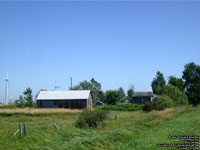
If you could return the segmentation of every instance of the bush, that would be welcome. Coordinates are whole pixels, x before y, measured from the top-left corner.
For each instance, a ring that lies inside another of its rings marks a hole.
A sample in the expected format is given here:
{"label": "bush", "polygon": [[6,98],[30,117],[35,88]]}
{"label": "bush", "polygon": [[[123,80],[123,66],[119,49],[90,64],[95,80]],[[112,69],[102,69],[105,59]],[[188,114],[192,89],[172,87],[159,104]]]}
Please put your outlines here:
{"label": "bush", "polygon": [[148,112],[153,110],[155,106],[154,107],[154,102],[150,102],[152,101],[148,102],[144,105],[144,106],[142,110]]}
{"label": "bush", "polygon": [[159,94],[160,95],[166,95],[170,97],[173,101],[175,104],[175,105],[179,105],[188,104],[188,99],[186,94],[182,92],[176,87],[172,85],[166,85],[160,89]]}
{"label": "bush", "polygon": [[153,110],[164,110],[165,107],[160,103],[154,102],[147,102],[144,106],[142,110],[146,112],[149,112]]}
{"label": "bush", "polygon": [[164,108],[173,107],[174,103],[173,101],[169,96],[165,95],[161,95],[156,98],[155,103],[162,105]]}
{"label": "bush", "polygon": [[174,104],[173,100],[168,96],[166,95],[161,95],[159,96],[158,96],[154,102],[147,102],[144,106],[142,110],[148,112],[154,110],[164,110],[165,108],[172,107]]}
{"label": "bush", "polygon": [[82,112],[77,120],[75,125],[77,126],[75,127],[84,128],[95,128],[99,126],[103,126],[104,125],[104,121],[107,117],[108,113],[108,111],[104,110],[97,110],[91,111],[93,110],[84,109],[83,112]]}
{"label": "bush", "polygon": [[160,111],[165,109],[165,107],[161,104],[163,103],[154,102],[154,103],[153,107],[154,105],[153,110],[159,110]]}

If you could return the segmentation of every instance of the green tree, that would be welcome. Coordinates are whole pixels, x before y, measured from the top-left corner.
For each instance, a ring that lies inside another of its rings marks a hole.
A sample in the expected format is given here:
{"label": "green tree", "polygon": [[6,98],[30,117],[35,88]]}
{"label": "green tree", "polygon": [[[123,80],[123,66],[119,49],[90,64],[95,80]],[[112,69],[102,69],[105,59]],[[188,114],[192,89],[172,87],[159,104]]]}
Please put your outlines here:
{"label": "green tree", "polygon": [[116,103],[120,101],[120,97],[118,92],[115,90],[108,90],[107,92],[106,90],[106,94],[105,103],[108,104],[115,105]]}
{"label": "green tree", "polygon": [[32,89],[31,88],[27,88],[23,93],[25,95],[24,99],[25,101],[25,105],[29,107],[32,107],[33,106],[33,102]]}
{"label": "green tree", "polygon": [[154,102],[160,105],[165,108],[172,107],[174,106],[174,103],[172,99],[167,95],[163,94],[164,95],[159,95]]}
{"label": "green tree", "polygon": [[133,103],[134,90],[134,86],[133,85],[131,86],[130,87],[127,92],[128,97],[129,101],[129,102]]}
{"label": "green tree", "polygon": [[121,102],[122,101],[125,99],[125,93],[123,88],[121,87],[118,89],[117,90],[118,94]]}
{"label": "green tree", "polygon": [[157,71],[156,77],[154,78],[151,84],[152,89],[154,94],[158,94],[160,89],[166,84],[166,82],[163,75],[160,71]]}
{"label": "green tree", "polygon": [[102,96],[102,92],[100,92],[101,90],[101,84],[98,82],[93,78],[89,81],[89,82],[85,80],[85,81],[80,82],[79,85],[75,85],[72,89],[73,90],[89,90],[91,91],[91,95],[94,103],[95,103],[100,100],[101,100]]}
{"label": "green tree", "polygon": [[15,100],[15,104],[19,107],[24,107],[25,103],[25,101],[22,95],[20,95],[18,99],[19,100]]}
{"label": "green tree", "polygon": [[186,94],[187,94],[189,101],[189,103],[193,104],[194,106],[199,104],[200,102],[200,66],[195,64],[196,63],[192,62],[187,64],[184,66],[183,76],[182,77],[185,81]]}
{"label": "green tree", "polygon": [[174,76],[169,76],[168,80],[168,84],[174,85],[174,86],[178,87],[180,91],[184,92],[185,87],[185,83],[182,78],[177,78]]}
{"label": "green tree", "polygon": [[166,95],[170,97],[173,101],[175,104],[175,105],[179,105],[188,104],[188,100],[187,95],[183,92],[179,90],[179,88],[170,84],[168,85],[166,85],[162,87],[159,91],[158,95]]}
{"label": "green tree", "polygon": [[105,94],[101,89],[98,94],[98,99],[103,102],[105,102]]}

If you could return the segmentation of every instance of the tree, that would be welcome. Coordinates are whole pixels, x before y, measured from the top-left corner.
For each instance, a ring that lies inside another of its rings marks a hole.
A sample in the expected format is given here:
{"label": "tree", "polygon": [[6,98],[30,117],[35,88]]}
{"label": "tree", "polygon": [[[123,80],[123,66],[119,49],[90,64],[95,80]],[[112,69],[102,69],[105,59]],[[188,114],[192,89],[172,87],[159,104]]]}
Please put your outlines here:
{"label": "tree", "polygon": [[169,84],[170,84],[179,88],[180,91],[184,92],[185,87],[185,83],[182,78],[177,78],[174,76],[169,76],[168,83]]}
{"label": "tree", "polygon": [[72,90],[89,90],[91,91],[91,95],[94,102],[95,103],[100,100],[103,100],[101,99],[102,97],[102,92],[100,92],[101,90],[101,84],[97,82],[93,77],[90,81],[91,82],[86,81],[86,80],[82,82],[79,83],[79,85],[74,85],[76,86],[72,87]]}
{"label": "tree", "polygon": [[166,83],[166,82],[163,75],[160,71],[157,71],[156,77],[154,78],[151,84],[152,88],[154,94],[158,94],[158,93],[161,87],[162,88]]}
{"label": "tree", "polygon": [[109,104],[114,105],[121,100],[120,99],[119,93],[115,90],[109,90],[107,91],[106,92],[106,96],[105,100],[106,104]]}
{"label": "tree", "polygon": [[29,107],[32,107],[33,105],[33,99],[32,92],[31,88],[27,88],[23,93],[25,95],[24,99],[25,101],[25,105]]}
{"label": "tree", "polygon": [[192,62],[187,64],[184,66],[183,76],[182,77],[185,81],[186,94],[187,94],[189,101],[189,103],[193,104],[193,106],[198,105],[200,102],[200,66],[195,64],[196,63]]}
{"label": "tree", "polygon": [[98,95],[98,99],[103,102],[105,102],[105,94],[102,90],[100,91],[99,91]]}
{"label": "tree", "polygon": [[183,92],[179,90],[179,88],[170,84],[168,85],[164,85],[159,91],[158,95],[164,95],[168,96],[172,99],[175,104],[175,105],[179,105],[188,104],[188,100],[187,95]]}
{"label": "tree", "polygon": [[134,87],[135,86],[131,85],[127,92],[128,98],[131,103],[133,103],[133,99],[134,91]]}
{"label": "tree", "polygon": [[125,97],[125,93],[123,88],[121,87],[118,89],[117,90],[118,94],[121,102],[122,101],[123,101]]}
{"label": "tree", "polygon": [[18,99],[19,100],[15,100],[15,104],[19,107],[24,107],[25,103],[24,99],[22,95],[20,95]]}

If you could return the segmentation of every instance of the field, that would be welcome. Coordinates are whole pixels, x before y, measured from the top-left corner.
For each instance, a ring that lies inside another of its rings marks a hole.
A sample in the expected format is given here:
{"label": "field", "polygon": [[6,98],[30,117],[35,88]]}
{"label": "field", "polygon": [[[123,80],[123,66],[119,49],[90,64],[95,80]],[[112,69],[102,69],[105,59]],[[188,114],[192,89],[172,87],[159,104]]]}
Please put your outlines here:
{"label": "field", "polygon": [[25,109],[0,109],[0,115],[10,116],[15,115],[23,115],[38,116],[43,115],[41,116],[45,115],[58,114],[58,115],[61,114],[72,113],[76,113],[81,112],[81,110],[75,109],[74,110],[68,109],[38,109],[40,108],[36,109],[37,108],[32,109],[28,108],[23,108]]}
{"label": "field", "polygon": [[[178,149],[177,147],[163,148],[157,146],[158,143],[163,144],[163,143],[167,144],[174,143],[181,144],[180,140],[171,140],[167,137],[171,135],[179,136],[200,135],[200,109],[186,106],[181,106],[183,107],[169,108],[162,111],[153,111],[149,113],[145,113],[139,110],[126,112],[122,111],[111,111],[109,114],[109,119],[105,121],[106,126],[102,128],[92,129],[80,129],[75,127],[75,122],[79,115],[80,110],[56,110],[48,109],[44,110],[36,109],[0,109],[0,150],[37,150],[35,149],[44,150],[84,150],[88,149],[95,150],[103,149],[134,150],[144,150],[149,149],[154,150],[161,149]],[[19,123],[26,123],[28,132],[27,135],[20,136],[19,133],[13,137],[14,132],[18,129]],[[57,130],[53,125],[54,122],[59,126],[60,130]],[[115,121],[115,115],[117,115],[117,119]]]}

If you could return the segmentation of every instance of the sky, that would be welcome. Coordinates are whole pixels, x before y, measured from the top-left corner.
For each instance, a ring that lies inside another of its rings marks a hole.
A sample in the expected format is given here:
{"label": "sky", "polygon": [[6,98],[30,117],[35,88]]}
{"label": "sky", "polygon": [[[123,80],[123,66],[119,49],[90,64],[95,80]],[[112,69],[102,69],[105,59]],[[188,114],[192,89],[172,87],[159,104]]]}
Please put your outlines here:
{"label": "sky", "polygon": [[84,80],[89,81],[92,77],[102,84],[102,90],[117,89],[122,86],[126,92],[131,84],[135,86],[135,91],[151,91],[151,83],[158,70],[162,72],[167,80],[170,74],[181,78],[185,63],[194,62],[200,65],[200,2],[196,1],[179,1],[175,2],[169,1],[162,2],[158,1],[128,1],[124,2],[116,1],[98,1],[94,2],[88,1],[58,1],[34,1],[28,2],[20,1],[12,2],[0,1],[0,102],[4,102],[5,96],[5,79],[7,72],[9,77],[9,96],[13,101],[23,94],[26,88],[30,87],[33,91],[33,96],[41,89],[54,90],[55,79],[60,88],[57,90],[67,90],[70,86],[70,76],[73,80],[73,86]]}

